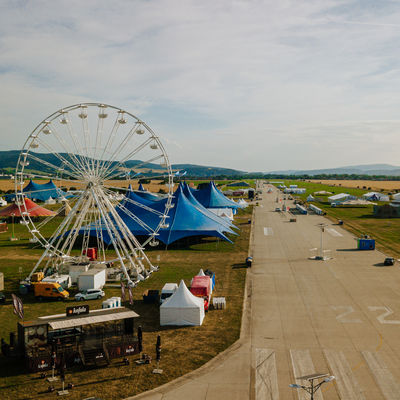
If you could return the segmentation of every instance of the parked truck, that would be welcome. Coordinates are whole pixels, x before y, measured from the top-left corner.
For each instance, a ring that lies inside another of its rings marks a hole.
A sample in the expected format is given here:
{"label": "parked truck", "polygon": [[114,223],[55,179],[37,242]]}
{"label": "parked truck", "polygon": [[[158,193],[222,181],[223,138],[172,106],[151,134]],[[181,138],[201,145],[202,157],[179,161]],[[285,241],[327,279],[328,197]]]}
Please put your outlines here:
{"label": "parked truck", "polygon": [[36,299],[41,300],[45,298],[50,299],[64,300],[69,297],[69,293],[59,284],[55,282],[37,282],[32,284],[34,288],[34,295]]}
{"label": "parked truck", "polygon": [[209,305],[211,298],[211,286],[212,288],[211,278],[208,276],[195,276],[192,281],[190,292],[197,297],[200,297],[204,299],[204,307],[205,311],[208,311]]}

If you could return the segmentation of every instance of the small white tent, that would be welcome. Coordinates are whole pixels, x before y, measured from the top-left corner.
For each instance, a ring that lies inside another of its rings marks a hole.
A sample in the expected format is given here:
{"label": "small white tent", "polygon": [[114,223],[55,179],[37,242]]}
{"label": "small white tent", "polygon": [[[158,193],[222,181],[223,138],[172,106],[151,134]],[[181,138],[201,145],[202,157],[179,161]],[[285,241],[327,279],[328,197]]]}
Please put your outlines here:
{"label": "small white tent", "polygon": [[162,326],[166,325],[185,326],[201,326],[205,315],[204,306],[204,299],[194,296],[187,288],[183,280],[182,279],[176,292],[163,303],[160,307],[160,325]]}

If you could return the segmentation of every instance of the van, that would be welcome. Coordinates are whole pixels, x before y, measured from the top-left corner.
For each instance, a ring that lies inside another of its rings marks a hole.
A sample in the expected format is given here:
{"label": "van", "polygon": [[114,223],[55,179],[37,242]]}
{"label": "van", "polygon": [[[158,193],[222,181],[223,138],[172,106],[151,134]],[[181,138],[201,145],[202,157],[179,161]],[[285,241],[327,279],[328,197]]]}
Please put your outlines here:
{"label": "van", "polygon": [[59,300],[65,299],[69,297],[69,293],[59,284],[55,282],[40,282],[33,284],[34,288],[34,295],[36,299],[41,300],[45,298],[51,298]]}

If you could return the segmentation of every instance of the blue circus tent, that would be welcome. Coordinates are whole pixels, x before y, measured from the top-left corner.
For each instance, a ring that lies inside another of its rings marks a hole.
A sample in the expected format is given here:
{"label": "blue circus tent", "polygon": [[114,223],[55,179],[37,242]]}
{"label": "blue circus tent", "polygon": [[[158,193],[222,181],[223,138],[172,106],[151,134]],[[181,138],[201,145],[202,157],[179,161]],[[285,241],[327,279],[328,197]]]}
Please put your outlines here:
{"label": "blue circus tent", "polygon": [[195,198],[190,189],[189,185],[185,182],[181,182],[180,185],[182,185],[182,189],[184,194],[193,205],[195,207],[200,211],[212,219],[219,223],[220,223],[225,226],[231,228],[237,228],[237,227],[233,225],[229,218],[223,218],[217,215],[210,211],[206,208]]}
{"label": "blue circus tent", "polygon": [[[31,179],[25,188],[23,188],[23,192],[26,197],[36,201],[45,201],[51,198],[55,199],[62,198],[69,198],[74,196],[67,193],[57,187],[51,179],[48,183],[40,184],[36,183]],[[15,201],[15,194],[5,195],[6,201]]]}
{"label": "blue circus tent", "polygon": [[229,208],[235,210],[242,207],[236,203],[228,198],[220,191],[216,187],[213,181],[210,181],[208,185],[201,189],[195,190],[196,189],[191,189],[194,196],[204,207],[209,208]]}
{"label": "blue circus tent", "polygon": [[136,191],[137,195],[151,201],[159,201],[160,199],[160,197],[146,190],[140,182],[138,190]]}
{"label": "blue circus tent", "polygon": [[[166,223],[168,227],[161,228],[158,233],[157,239],[167,245],[183,238],[197,236],[217,237],[232,243],[225,233],[236,234],[232,229],[207,215],[194,206],[185,195],[180,185],[175,193],[172,201],[173,207],[170,209]],[[164,210],[167,199],[154,202],[152,206],[148,204],[138,204],[137,197],[135,197],[135,192],[130,192],[127,196],[116,208],[118,213],[135,236],[148,236],[151,231],[157,227],[160,221],[160,215]],[[105,226],[102,230],[104,241],[109,244],[111,241]],[[96,235],[96,231],[93,227],[91,230],[91,235]],[[137,216],[140,221],[135,219],[133,216]]]}

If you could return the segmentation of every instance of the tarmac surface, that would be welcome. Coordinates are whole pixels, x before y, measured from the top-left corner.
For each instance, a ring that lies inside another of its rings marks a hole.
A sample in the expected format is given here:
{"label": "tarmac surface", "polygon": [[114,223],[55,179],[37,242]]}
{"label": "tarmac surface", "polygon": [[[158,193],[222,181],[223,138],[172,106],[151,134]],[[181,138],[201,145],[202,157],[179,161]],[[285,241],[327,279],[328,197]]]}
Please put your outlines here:
{"label": "tarmac surface", "polygon": [[[382,267],[384,255],[378,251],[357,251],[355,238],[341,227],[319,215],[296,215],[297,222],[289,222],[290,213],[273,211],[284,202],[276,203],[277,191],[268,194],[267,185],[255,210],[250,248],[254,259],[252,269],[248,268],[241,337],[235,344],[199,369],[163,386],[129,399],[168,400],[224,400],[248,399],[255,400],[310,399],[310,395],[301,389],[290,388],[289,384],[309,385],[297,377],[317,373],[325,373],[336,376],[334,381],[323,384],[313,397],[319,400],[380,400],[399,400],[400,396],[400,274],[398,266]],[[321,236],[320,223],[326,224],[322,235],[324,256],[332,258],[324,261],[309,259],[320,250]],[[285,204],[294,207],[288,200]]]}

